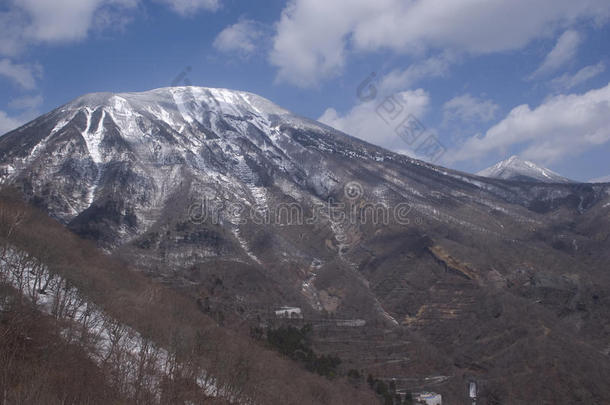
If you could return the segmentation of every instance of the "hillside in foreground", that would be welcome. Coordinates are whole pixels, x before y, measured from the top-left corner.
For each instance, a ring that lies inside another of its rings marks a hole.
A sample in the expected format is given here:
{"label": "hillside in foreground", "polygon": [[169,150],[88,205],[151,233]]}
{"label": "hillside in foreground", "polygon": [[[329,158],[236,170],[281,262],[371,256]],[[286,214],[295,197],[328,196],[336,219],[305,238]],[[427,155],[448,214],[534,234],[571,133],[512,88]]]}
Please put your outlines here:
{"label": "hillside in foreground", "polygon": [[0,197],[0,340],[0,387],[5,403],[22,404],[68,404],[241,403],[332,404],[377,403],[371,390],[356,390],[340,378],[330,380],[308,372],[299,365],[267,349],[262,344],[224,328],[202,312],[195,302],[174,291],[135,272],[127,265],[100,252],[90,242],[84,241],[44,214],[22,202],[14,193],[5,190]]}

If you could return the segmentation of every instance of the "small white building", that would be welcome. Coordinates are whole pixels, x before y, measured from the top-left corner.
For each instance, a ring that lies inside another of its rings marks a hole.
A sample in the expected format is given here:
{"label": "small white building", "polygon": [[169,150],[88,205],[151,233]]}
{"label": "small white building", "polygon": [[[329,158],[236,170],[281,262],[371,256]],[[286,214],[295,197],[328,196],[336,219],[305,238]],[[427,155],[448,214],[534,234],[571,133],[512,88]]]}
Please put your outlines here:
{"label": "small white building", "polygon": [[286,306],[275,310],[275,315],[276,317],[285,318],[303,318],[302,313],[300,308],[298,307],[290,307]]}
{"label": "small white building", "polygon": [[416,394],[415,398],[416,402],[417,402],[428,405],[442,405],[442,398],[441,394],[439,394],[431,392],[421,392],[423,393]]}
{"label": "small white building", "polygon": [[362,327],[366,325],[366,321],[361,319],[355,319],[349,320],[340,320],[335,323],[339,327]]}

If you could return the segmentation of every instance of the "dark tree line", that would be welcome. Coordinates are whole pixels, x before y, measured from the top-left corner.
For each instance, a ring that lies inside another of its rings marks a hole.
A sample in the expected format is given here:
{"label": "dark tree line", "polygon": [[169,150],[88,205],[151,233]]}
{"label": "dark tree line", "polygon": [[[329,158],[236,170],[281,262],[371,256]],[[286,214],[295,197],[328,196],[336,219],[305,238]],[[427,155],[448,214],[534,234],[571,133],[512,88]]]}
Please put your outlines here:
{"label": "dark tree line", "polygon": [[311,324],[306,324],[300,329],[292,326],[280,327],[276,329],[268,329],[266,334],[267,336],[267,341],[271,347],[283,354],[303,364],[307,370],[329,378],[334,378],[337,374],[337,369],[341,363],[340,357],[329,355],[317,355],[311,347],[310,336],[312,329]]}

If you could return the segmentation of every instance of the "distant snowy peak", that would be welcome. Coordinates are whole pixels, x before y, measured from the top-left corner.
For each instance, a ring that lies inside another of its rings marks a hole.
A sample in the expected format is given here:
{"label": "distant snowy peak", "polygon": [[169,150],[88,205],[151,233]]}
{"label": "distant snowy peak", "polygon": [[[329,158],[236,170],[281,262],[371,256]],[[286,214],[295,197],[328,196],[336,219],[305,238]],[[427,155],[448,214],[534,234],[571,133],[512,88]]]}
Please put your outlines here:
{"label": "distant snowy peak", "polygon": [[523,160],[516,156],[513,156],[508,159],[500,162],[495,165],[476,173],[480,176],[499,179],[523,181],[530,181],[550,183],[569,183],[573,181],[566,178],[546,168],[539,166],[532,162]]}

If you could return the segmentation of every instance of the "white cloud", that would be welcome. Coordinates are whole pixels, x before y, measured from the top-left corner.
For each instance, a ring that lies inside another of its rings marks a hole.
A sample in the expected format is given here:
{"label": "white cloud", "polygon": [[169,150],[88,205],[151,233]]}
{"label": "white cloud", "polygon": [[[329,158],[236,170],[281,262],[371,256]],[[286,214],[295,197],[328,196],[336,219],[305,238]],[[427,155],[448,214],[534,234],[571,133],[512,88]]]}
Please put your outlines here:
{"label": "white cloud", "polygon": [[223,52],[236,52],[244,56],[251,55],[258,47],[258,42],[263,35],[262,29],[258,23],[252,20],[242,19],[236,23],[227,27],[221,31],[214,41],[213,46],[217,49]]}
{"label": "white cloud", "polygon": [[581,35],[577,32],[573,30],[566,30],[559,38],[553,49],[549,52],[541,65],[530,77],[530,79],[554,72],[562,66],[574,59],[576,55],[578,47],[582,41]]}
{"label": "white cloud", "polygon": [[21,0],[18,4],[20,9],[26,13],[30,20],[28,25],[25,29],[26,36],[36,41],[49,42],[68,42],[81,40],[86,37],[94,21],[94,14],[99,11],[112,9],[118,12],[133,8],[137,5],[137,1],[133,0],[56,0],[51,2],[46,0]]}
{"label": "white cloud", "polygon": [[499,106],[490,100],[484,100],[473,96],[469,94],[464,94],[447,101],[443,106],[443,123],[447,124],[451,122],[460,122],[464,123],[481,122],[488,122],[494,119],[499,107]]}
{"label": "white cloud", "polygon": [[17,128],[41,115],[37,109],[30,109],[21,113],[16,116],[10,116],[4,111],[0,110],[0,136],[12,130]]}
{"label": "white cloud", "polygon": [[[132,18],[133,12],[142,4],[142,0],[10,0],[4,11],[0,11],[0,55],[16,55],[23,51],[28,45],[40,43],[64,43],[75,42],[85,39],[93,29],[122,29]],[[175,12],[183,16],[190,16],[201,10],[216,11],[220,6],[219,0],[152,0],[165,5]]]}
{"label": "white cloud", "polygon": [[106,29],[110,24],[114,26],[117,21],[123,21],[126,12],[137,7],[139,0],[21,0],[10,2],[5,10],[0,13],[0,54],[9,55],[16,55],[23,51],[29,44],[44,43],[62,43],[78,41],[84,39],[95,25],[104,24]]}
{"label": "white cloud", "polygon": [[[123,9],[117,9],[109,7],[102,7],[95,12],[92,23],[92,30],[96,32],[102,32],[106,30],[118,32],[124,32],[126,28],[135,18],[134,13],[126,12],[127,9],[131,9],[132,7],[126,5]],[[138,4],[138,0],[122,0],[127,4],[131,1],[133,4],[133,8],[136,8]]]}
{"label": "white cloud", "polygon": [[397,93],[389,98],[380,98],[358,104],[345,114],[341,115],[334,108],[328,108],[318,120],[319,121],[348,134],[369,142],[392,150],[399,151],[407,150],[409,145],[405,144],[397,134],[396,129],[405,119],[411,115],[421,119],[426,112],[430,103],[429,93],[421,89]]}
{"label": "white cloud", "polygon": [[38,94],[39,95],[25,96],[19,97],[13,100],[9,103],[9,107],[16,109],[26,109],[30,110],[39,107],[43,103],[43,99],[42,95]]}
{"label": "white cloud", "polygon": [[21,50],[22,46],[25,41],[24,36],[25,32],[24,27],[25,26],[24,15],[21,11],[13,8],[5,11],[0,11],[0,55],[17,55]]}
{"label": "white cloud", "polygon": [[95,10],[102,4],[101,0],[86,1],[76,0],[64,0],[50,2],[42,0],[23,0],[19,4],[22,9],[27,13],[32,20],[26,31],[31,38],[37,40],[53,42],[72,41],[81,39],[85,37],[90,27]]}
{"label": "white cloud", "polygon": [[[270,62],[279,68],[278,79],[303,87],[315,85],[320,77],[330,77],[339,73],[345,62],[346,35],[352,30],[355,20],[364,18],[367,8],[372,12],[375,7],[372,2],[365,0],[336,0],[332,1],[322,0],[291,0],[283,11],[280,20],[276,26],[276,34],[270,56]],[[380,0],[381,4],[387,0]]]}
{"label": "white cloud", "polygon": [[448,74],[450,65],[455,61],[456,57],[444,51],[441,55],[431,57],[419,62],[414,63],[404,70],[395,70],[383,77],[380,83],[380,88],[384,91],[395,91],[399,89],[409,88],[421,79],[433,77],[441,77]]}
{"label": "white cloud", "polygon": [[30,90],[36,87],[36,79],[41,76],[42,70],[39,65],[16,64],[6,58],[0,60],[0,76],[3,76],[11,80],[26,90]]}
{"label": "white cloud", "polygon": [[520,154],[523,158],[548,164],[568,156],[573,156],[610,141],[610,83],[605,87],[582,94],[558,95],[550,98],[533,110],[527,105],[521,105],[515,108],[500,122],[489,129],[482,138],[471,137],[458,149],[447,155],[447,161],[454,162],[480,158],[489,153],[503,154],[511,147],[518,146],[524,148]]}
{"label": "white cloud", "polygon": [[219,0],[155,0],[156,2],[164,4],[168,6],[175,12],[183,16],[189,16],[202,10],[212,11],[216,11],[220,5]]}
{"label": "white cloud", "polygon": [[552,80],[550,84],[553,87],[560,90],[569,90],[597,76],[602,73],[606,70],[606,66],[604,62],[600,62],[596,64],[584,67],[574,74],[569,74],[567,73]]}
{"label": "white cloud", "polygon": [[566,27],[583,18],[605,21],[610,13],[610,3],[606,0],[488,0],[427,0],[415,1],[393,0],[291,0],[283,11],[277,27],[273,48],[270,54],[270,62],[278,68],[278,79],[300,86],[311,86],[326,78],[332,77],[340,72],[344,65],[349,52],[376,51],[386,49],[403,54],[421,55],[423,51],[434,49],[477,54],[520,49],[536,38],[547,36],[559,27]]}
{"label": "white cloud", "polygon": [[5,112],[0,110],[0,135],[3,135],[8,132],[22,125],[22,124],[26,122],[17,118],[8,116]]}

